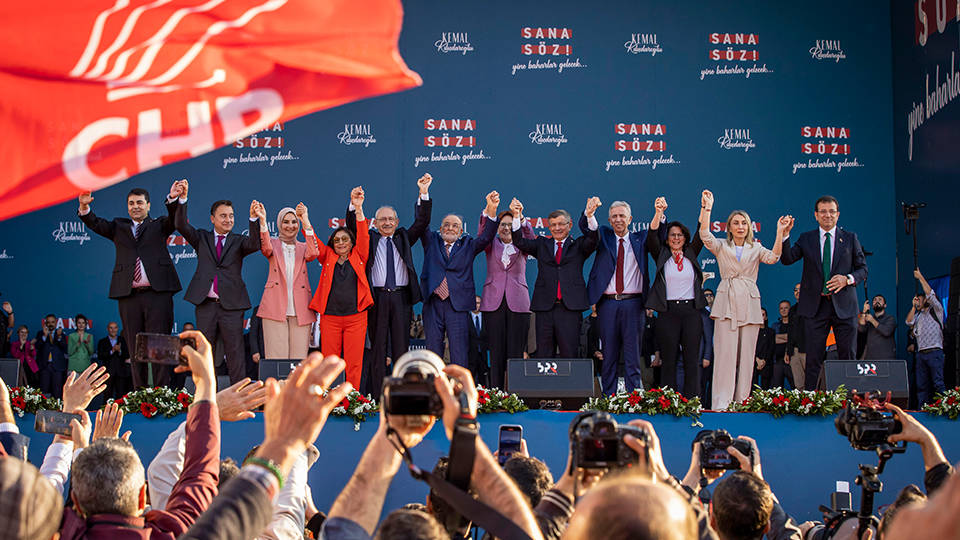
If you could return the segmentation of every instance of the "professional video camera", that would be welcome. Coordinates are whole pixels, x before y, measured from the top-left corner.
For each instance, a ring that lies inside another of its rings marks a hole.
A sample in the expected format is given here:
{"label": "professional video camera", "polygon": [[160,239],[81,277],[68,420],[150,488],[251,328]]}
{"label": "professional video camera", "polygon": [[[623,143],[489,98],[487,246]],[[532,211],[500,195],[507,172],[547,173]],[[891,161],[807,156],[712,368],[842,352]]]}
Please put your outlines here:
{"label": "professional video camera", "polygon": [[702,430],[696,436],[693,443],[701,443],[700,462],[703,469],[726,470],[737,470],[741,468],[739,461],[727,451],[728,447],[733,447],[749,458],[752,462],[754,458],[751,445],[746,441],[735,439],[724,429],[716,430]]}
{"label": "professional video camera", "polygon": [[427,349],[409,350],[395,362],[391,377],[384,377],[382,396],[385,413],[393,415],[410,415],[443,416],[443,403],[436,391],[434,380],[443,372],[444,364],[441,358]]}
{"label": "professional video camera", "polygon": [[838,433],[848,438],[852,447],[857,450],[876,451],[879,461],[877,466],[861,464],[855,483],[861,486],[861,507],[856,513],[852,508],[849,493],[834,493],[831,497],[831,507],[819,506],[824,515],[824,524],[816,526],[806,537],[816,540],[827,540],[833,538],[844,521],[853,518],[859,519],[857,538],[861,537],[868,527],[876,527],[880,521],[873,515],[874,495],[882,491],[883,485],[879,477],[884,470],[886,462],[895,454],[905,452],[905,445],[892,445],[888,439],[889,435],[902,432],[902,425],[889,412],[882,408],[884,401],[889,400],[890,394],[883,400],[879,400],[879,392],[866,392],[862,394],[852,391],[845,408],[838,413],[835,422]]}
{"label": "professional video camera", "polygon": [[571,472],[578,468],[596,469],[601,468],[621,468],[633,466],[639,462],[639,454],[623,442],[624,437],[629,434],[649,446],[649,434],[642,429],[627,425],[619,424],[608,412],[590,411],[579,414],[571,423],[569,430],[572,458],[571,465]]}

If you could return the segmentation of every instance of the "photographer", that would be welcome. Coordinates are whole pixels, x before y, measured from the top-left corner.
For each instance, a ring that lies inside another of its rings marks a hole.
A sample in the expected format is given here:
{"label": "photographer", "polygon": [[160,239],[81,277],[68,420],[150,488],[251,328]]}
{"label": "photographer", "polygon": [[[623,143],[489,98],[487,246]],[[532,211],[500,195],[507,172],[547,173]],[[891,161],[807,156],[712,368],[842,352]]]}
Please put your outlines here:
{"label": "photographer", "polygon": [[889,442],[894,443],[902,441],[913,442],[919,445],[923,456],[925,473],[924,480],[925,489],[928,496],[937,491],[954,472],[953,468],[947,460],[935,436],[925,427],[921,423],[898,407],[890,403],[885,403],[886,409],[894,413],[894,418],[902,424],[901,432],[889,436]]}
{"label": "photographer", "polygon": [[[370,538],[376,528],[387,490],[401,463],[401,456],[388,438],[387,427],[392,427],[407,448],[418,445],[434,425],[436,418],[407,415],[386,415],[385,408],[381,410],[379,427],[367,447],[353,475],[333,504],[320,536],[331,540],[349,538]],[[532,539],[538,540],[542,538],[533,513],[514,484],[506,475],[481,439],[477,436],[475,457],[470,481],[481,502],[502,512],[504,516],[515,523]],[[440,376],[434,379],[436,391],[443,403],[443,423],[448,437],[452,440],[457,419],[461,416],[461,408],[456,396],[463,392],[467,399],[470,414],[476,416],[477,392],[471,374],[466,368],[452,364],[446,366]],[[462,387],[456,392],[454,382],[446,376],[454,377]],[[390,532],[400,536],[404,531]]]}
{"label": "photographer", "polygon": [[886,299],[881,295],[875,295],[872,300],[873,314],[869,313],[871,305],[868,301],[864,303],[863,309],[858,318],[858,331],[866,334],[866,342],[862,358],[866,360],[877,359],[887,359],[896,358],[896,348],[894,334],[896,327],[896,319],[886,311]]}
{"label": "photographer", "polygon": [[918,407],[921,407],[929,401],[934,392],[943,392],[945,388],[943,372],[944,363],[943,336],[944,309],[936,295],[918,268],[914,272],[914,276],[921,284],[924,294],[914,296],[912,307],[906,318],[906,325],[912,328],[912,334],[917,338],[916,371],[916,378]]}

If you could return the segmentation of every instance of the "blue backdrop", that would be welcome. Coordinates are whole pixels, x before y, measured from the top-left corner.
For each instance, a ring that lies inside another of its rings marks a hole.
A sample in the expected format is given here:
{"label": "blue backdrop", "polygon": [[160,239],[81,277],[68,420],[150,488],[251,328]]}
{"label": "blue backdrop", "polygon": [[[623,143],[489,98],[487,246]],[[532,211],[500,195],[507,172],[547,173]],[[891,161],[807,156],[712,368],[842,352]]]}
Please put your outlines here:
{"label": "blue backdrop", "polygon": [[[402,223],[411,221],[417,178],[427,171],[433,175],[434,226],[445,212],[463,213],[472,232],[486,192],[497,188],[505,202],[515,196],[525,202],[528,216],[539,217],[560,206],[579,213],[589,195],[632,202],[635,224],[649,220],[656,195],[669,199],[668,216],[695,226],[701,188],[716,192],[715,231],[732,208],[746,208],[758,225],[758,237],[769,247],[778,215],[790,213],[798,218],[797,232],[815,227],[812,202],[826,192],[841,200],[841,225],[857,232],[870,257],[870,290],[891,292],[894,288],[896,252],[892,239],[898,224],[893,208],[890,9],[873,1],[781,3],[764,1],[675,3],[623,0],[594,5],[568,0],[542,4],[496,1],[409,1],[400,42],[403,57],[425,80],[422,88],[309,115],[197,158],[176,162],[95,194],[94,210],[103,216],[125,215],[125,193],[134,186],[147,187],[154,196],[153,216],[163,212],[161,201],[173,179],[191,179],[189,218],[195,225],[208,225],[208,204],[221,197],[235,200],[239,229],[246,228],[246,210],[252,197],[265,203],[272,223],[278,208],[305,201],[316,226],[335,225],[343,214],[351,186],[365,186],[370,214],[381,204],[397,205]],[[0,223],[0,291],[16,308],[18,322],[36,330],[41,317],[49,311],[68,318],[81,311],[93,319],[95,337],[102,337],[107,320],[118,319],[116,303],[106,297],[114,256],[112,244],[84,229],[71,202]],[[763,268],[759,281],[765,304],[774,315],[777,301],[791,296],[800,266]],[[193,250],[175,235],[169,248],[184,285],[196,268]],[[266,278],[266,260],[254,253],[243,269],[254,303]],[[193,306],[175,296],[177,325],[194,319]],[[716,273],[714,258],[705,250],[701,260],[707,272]],[[483,259],[477,259],[478,281],[483,279]],[[317,283],[320,269],[313,266],[311,280]]]}

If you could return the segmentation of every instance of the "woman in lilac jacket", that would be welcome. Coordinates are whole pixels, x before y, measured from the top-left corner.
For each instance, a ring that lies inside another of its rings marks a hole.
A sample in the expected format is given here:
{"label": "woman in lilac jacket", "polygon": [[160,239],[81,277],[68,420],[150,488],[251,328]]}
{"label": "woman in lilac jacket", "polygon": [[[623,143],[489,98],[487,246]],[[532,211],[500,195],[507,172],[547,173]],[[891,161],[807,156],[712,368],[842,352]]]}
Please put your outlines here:
{"label": "woman in lilac jacket", "polygon": [[[500,213],[497,220],[498,234],[486,249],[487,271],[481,297],[480,311],[483,312],[482,323],[487,328],[490,356],[490,381],[492,387],[503,389],[507,358],[521,358],[526,345],[530,316],[530,298],[526,281],[526,256],[512,244],[512,224],[517,215],[512,202],[511,210]],[[534,238],[533,226],[528,222],[522,225],[522,233],[525,238]],[[485,219],[481,219],[478,234],[483,231]]]}

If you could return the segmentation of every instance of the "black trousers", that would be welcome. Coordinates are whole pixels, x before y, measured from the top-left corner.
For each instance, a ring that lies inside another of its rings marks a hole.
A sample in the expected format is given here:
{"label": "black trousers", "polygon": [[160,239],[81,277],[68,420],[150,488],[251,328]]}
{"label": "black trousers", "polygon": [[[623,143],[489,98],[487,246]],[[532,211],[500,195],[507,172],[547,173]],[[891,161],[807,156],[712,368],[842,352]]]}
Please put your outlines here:
{"label": "black trousers", "polygon": [[559,299],[550,310],[537,312],[535,323],[536,327],[537,357],[553,357],[558,354],[558,358],[578,358],[580,327],[582,320],[582,312],[568,309]]}
{"label": "black trousers", "polygon": [[678,343],[682,348],[684,375],[682,394],[688,398],[700,395],[702,390],[700,381],[701,371],[700,344],[703,328],[703,324],[700,313],[696,310],[693,299],[681,301],[668,301],[668,311],[659,313],[656,329],[657,339],[662,361],[661,386],[677,389],[677,369]]}
{"label": "black trousers", "polygon": [[805,325],[806,348],[807,354],[806,358],[804,384],[806,390],[816,390],[821,383],[820,378],[826,350],[826,339],[832,326],[836,340],[838,359],[845,360],[855,359],[857,330],[858,321],[856,316],[844,319],[837,316],[830,296],[821,296],[817,311],[814,317],[804,319]]}
{"label": "black trousers", "polygon": [[225,310],[218,301],[209,298],[195,307],[197,327],[212,345],[216,343],[218,338],[222,339],[227,369],[231,385],[243,379],[246,375],[246,370],[243,339],[243,320],[244,310]]}
{"label": "black trousers", "polygon": [[[118,307],[122,324],[122,332],[131,354],[134,355],[137,334],[142,332],[166,334],[170,333],[174,323],[173,293],[156,291],[149,289],[133,290],[129,296],[118,299]],[[154,386],[161,386],[169,383],[172,372],[170,366],[137,362],[132,359],[131,366],[133,388],[138,389],[148,385],[148,365],[152,368]]]}
{"label": "black trousers", "polygon": [[487,328],[488,343],[490,355],[490,387],[505,389],[505,375],[508,358],[522,358],[528,335],[530,314],[513,312],[508,307],[505,295],[496,311],[483,312],[483,325]]}
{"label": "black trousers", "polygon": [[386,375],[386,358],[389,356],[393,362],[408,350],[412,308],[406,300],[406,292],[402,290],[387,290],[383,288],[373,288],[374,305],[368,309],[368,334],[370,341],[369,361],[364,362],[361,385],[361,393],[372,394],[375,400],[380,400],[383,380]]}

